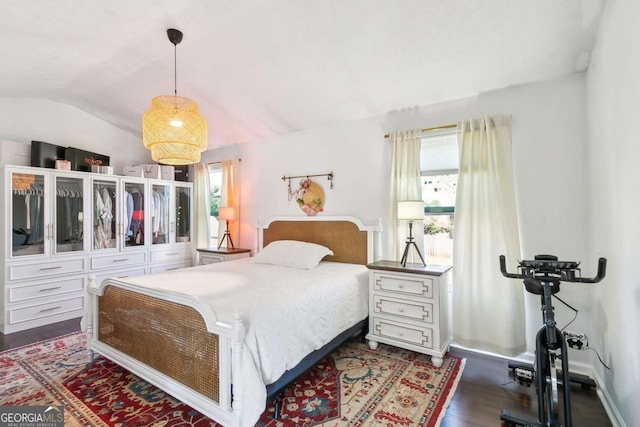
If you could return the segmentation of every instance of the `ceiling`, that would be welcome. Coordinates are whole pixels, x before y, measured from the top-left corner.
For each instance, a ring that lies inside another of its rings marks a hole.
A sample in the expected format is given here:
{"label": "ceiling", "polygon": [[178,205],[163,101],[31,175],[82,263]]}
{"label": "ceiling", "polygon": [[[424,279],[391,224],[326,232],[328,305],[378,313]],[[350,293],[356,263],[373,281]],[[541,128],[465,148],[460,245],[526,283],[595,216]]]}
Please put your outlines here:
{"label": "ceiling", "polygon": [[139,136],[142,116],[154,96],[174,93],[174,49],[166,35],[166,28],[179,28],[185,35],[177,49],[177,94],[194,99],[208,123],[210,147],[245,142],[324,125],[381,115],[393,110],[457,99],[496,89],[560,77],[586,70],[606,0],[191,0],[1,0],[0,5],[0,97],[42,98],[72,105]]}

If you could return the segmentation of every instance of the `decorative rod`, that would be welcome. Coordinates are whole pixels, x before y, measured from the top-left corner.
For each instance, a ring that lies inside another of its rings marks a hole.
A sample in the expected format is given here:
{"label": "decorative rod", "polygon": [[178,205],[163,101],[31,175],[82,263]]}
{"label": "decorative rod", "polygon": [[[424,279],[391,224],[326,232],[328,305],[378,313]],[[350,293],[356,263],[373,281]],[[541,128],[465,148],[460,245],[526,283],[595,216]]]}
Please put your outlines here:
{"label": "decorative rod", "polygon": [[281,178],[284,182],[285,181],[289,179],[300,178],[307,178],[323,176],[327,176],[327,180],[333,181],[334,174],[333,171],[332,172],[324,174],[301,175],[295,176],[284,176]]}
{"label": "decorative rod", "polygon": [[330,189],[334,189],[333,181],[334,175],[333,170],[332,172],[324,174],[299,175],[297,176],[283,176],[282,179],[284,181],[288,181],[288,200],[291,201],[293,197],[294,192],[292,190],[291,179],[298,178],[304,178],[308,179],[312,177],[317,177],[326,176],[330,183]]}

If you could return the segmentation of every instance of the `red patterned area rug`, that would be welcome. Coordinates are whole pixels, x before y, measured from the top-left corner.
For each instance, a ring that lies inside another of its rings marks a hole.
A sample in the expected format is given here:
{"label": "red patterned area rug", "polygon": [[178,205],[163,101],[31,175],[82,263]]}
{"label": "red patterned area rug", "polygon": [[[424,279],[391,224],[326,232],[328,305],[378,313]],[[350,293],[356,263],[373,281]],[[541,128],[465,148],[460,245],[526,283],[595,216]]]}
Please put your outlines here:
{"label": "red patterned area rug", "polygon": [[[281,405],[281,418],[273,420],[273,401],[269,403],[257,426],[269,427],[318,426],[331,427],[354,426],[415,426],[434,427],[439,425],[457,385],[465,363],[464,359],[447,356],[442,367],[434,367],[427,356],[381,344],[374,352],[357,338],[345,344],[286,390]],[[217,426],[211,420],[101,356],[94,357],[86,348],[86,337],[81,332],[34,344],[0,353],[0,406],[65,405],[65,426]]]}

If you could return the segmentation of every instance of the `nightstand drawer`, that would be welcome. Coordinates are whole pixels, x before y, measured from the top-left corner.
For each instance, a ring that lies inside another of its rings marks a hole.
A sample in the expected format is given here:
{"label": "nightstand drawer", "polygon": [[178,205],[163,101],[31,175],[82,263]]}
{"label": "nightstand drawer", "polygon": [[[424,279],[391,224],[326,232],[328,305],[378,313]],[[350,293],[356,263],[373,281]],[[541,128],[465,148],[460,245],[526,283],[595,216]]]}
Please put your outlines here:
{"label": "nightstand drawer", "polygon": [[373,312],[395,316],[399,316],[419,321],[433,323],[433,304],[420,301],[412,301],[395,298],[377,294],[374,297],[374,303]]}
{"label": "nightstand drawer", "polygon": [[388,338],[398,342],[404,342],[416,345],[425,348],[432,348],[432,331],[430,328],[414,326],[379,318],[374,317],[373,322],[374,327],[372,333],[377,336]]}
{"label": "nightstand drawer", "polygon": [[223,249],[218,251],[212,250],[203,250],[199,249],[199,264],[204,265],[235,260],[250,257],[251,254],[249,249],[242,249],[232,250],[227,251]]}
{"label": "nightstand drawer", "polygon": [[210,254],[204,255],[200,254],[200,265],[205,265],[223,262],[226,260],[224,255],[214,255]]}
{"label": "nightstand drawer", "polygon": [[385,291],[398,293],[402,294],[429,298],[433,298],[433,280],[428,277],[413,276],[397,274],[383,273],[376,272],[373,276],[373,287],[374,291]]}

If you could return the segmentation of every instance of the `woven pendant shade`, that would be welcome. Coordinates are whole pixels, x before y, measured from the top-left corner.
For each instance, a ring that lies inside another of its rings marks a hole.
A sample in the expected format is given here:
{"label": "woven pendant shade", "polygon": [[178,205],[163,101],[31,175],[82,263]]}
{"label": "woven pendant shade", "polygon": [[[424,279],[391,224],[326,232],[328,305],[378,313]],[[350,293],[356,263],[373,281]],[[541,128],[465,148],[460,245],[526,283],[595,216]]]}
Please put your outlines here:
{"label": "woven pendant shade", "polygon": [[197,103],[187,98],[177,96],[177,68],[176,49],[178,44],[182,41],[183,34],[180,30],[169,28],[166,35],[174,46],[174,95],[164,95],[153,98],[151,102],[151,108],[143,115],[142,137],[144,146],[151,151],[151,157],[155,162],[171,165],[186,165],[200,162],[201,152],[207,149],[207,128],[206,121],[199,113]]}
{"label": "woven pendant shade", "polygon": [[205,121],[199,113],[197,103],[187,98],[170,95],[164,95],[152,98],[150,110],[143,115],[143,145],[151,151],[152,159],[156,162],[173,165],[182,165],[196,163],[200,161],[202,151],[207,149],[207,126]]}

